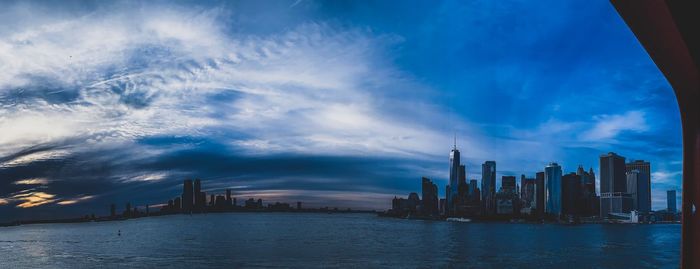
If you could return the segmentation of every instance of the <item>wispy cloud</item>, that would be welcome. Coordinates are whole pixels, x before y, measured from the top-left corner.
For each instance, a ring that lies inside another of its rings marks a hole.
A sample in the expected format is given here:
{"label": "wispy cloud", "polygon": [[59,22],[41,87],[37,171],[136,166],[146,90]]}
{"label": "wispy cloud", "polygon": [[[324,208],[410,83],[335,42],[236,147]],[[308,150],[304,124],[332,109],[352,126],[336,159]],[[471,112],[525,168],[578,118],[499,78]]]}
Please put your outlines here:
{"label": "wispy cloud", "polygon": [[88,200],[95,198],[95,196],[87,195],[86,196],[82,196],[71,199],[65,199],[58,202],[56,203],[59,205],[64,205],[62,206],[69,205],[76,204],[76,203]]}
{"label": "wispy cloud", "polygon": [[586,140],[591,141],[608,141],[615,138],[619,134],[626,131],[635,132],[643,132],[649,130],[649,127],[646,121],[645,114],[643,111],[630,111],[620,115],[601,115],[594,117],[596,123],[591,130],[583,133],[581,137]]}
{"label": "wispy cloud", "polygon": [[33,162],[38,161],[53,159],[57,159],[68,155],[68,151],[64,150],[53,150],[49,151],[41,151],[19,156],[3,163],[0,163],[0,168],[7,168],[16,166],[25,165]]}
{"label": "wispy cloud", "polygon": [[667,184],[671,183],[678,182],[682,174],[682,171],[654,171],[651,175],[653,184],[654,183],[662,183]]}
{"label": "wispy cloud", "polygon": [[24,179],[16,181],[12,184],[19,185],[45,185],[49,183],[49,180],[45,178],[30,178],[28,179]]}

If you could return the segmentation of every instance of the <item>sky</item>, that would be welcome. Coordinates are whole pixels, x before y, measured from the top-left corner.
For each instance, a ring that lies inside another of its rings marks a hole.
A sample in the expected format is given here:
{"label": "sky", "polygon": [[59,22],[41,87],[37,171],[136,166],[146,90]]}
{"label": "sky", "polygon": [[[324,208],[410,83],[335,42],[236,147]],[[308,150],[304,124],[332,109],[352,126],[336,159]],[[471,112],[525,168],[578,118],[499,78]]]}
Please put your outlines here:
{"label": "sky", "polygon": [[109,204],[158,205],[180,195],[184,178],[200,178],[206,193],[222,193],[229,187],[239,201],[254,197],[269,202],[302,202],[309,207],[323,206],[364,209],[388,209],[394,196],[420,191],[421,176],[431,177],[438,185],[442,197],[448,176],[448,159],[455,135],[469,179],[480,180],[481,162],[496,160],[499,183],[501,175],[533,175],[551,161],[561,164],[565,173],[575,171],[579,164],[598,173],[599,155],[613,151],[627,158],[652,161],[652,208],[665,209],[666,189],[681,191],[682,144],[679,112],[673,90],[608,1],[334,1],[276,0],[272,1],[180,2],[174,1],[2,2],[0,12],[0,221],[109,214]]}

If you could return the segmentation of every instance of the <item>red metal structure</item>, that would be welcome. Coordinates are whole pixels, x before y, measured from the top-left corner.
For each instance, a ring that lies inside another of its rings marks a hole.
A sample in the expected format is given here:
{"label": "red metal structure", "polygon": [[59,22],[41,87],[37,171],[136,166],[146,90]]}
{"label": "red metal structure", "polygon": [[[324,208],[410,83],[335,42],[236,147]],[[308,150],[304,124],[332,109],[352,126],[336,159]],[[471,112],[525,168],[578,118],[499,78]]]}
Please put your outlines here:
{"label": "red metal structure", "polygon": [[672,86],[676,95],[681,114],[683,134],[683,185],[681,266],[683,268],[700,268],[700,218],[695,211],[700,204],[700,68],[700,4],[696,1],[674,0],[611,0],[613,5]]}

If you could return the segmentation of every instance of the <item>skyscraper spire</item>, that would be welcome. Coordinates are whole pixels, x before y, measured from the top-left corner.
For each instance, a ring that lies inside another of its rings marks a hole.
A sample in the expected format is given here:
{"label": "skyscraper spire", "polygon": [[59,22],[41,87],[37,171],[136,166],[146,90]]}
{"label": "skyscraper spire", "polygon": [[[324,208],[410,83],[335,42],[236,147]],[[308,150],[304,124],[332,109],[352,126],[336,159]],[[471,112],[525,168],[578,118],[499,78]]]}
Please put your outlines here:
{"label": "skyscraper spire", "polygon": [[456,146],[456,130],[454,133],[454,149],[456,150],[457,149]]}

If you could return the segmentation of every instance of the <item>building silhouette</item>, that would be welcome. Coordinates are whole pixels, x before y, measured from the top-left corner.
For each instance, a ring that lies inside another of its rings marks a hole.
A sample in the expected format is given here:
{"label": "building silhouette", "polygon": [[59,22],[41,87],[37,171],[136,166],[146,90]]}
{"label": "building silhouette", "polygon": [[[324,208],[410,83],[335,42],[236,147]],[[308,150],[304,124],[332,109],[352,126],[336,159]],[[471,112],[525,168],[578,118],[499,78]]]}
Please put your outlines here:
{"label": "building silhouette", "polygon": [[581,193],[582,199],[579,213],[583,216],[599,216],[600,201],[596,193],[596,183],[595,174],[592,168],[587,172],[584,170],[583,166],[579,165],[576,174],[580,176],[582,183]]}
{"label": "building silhouette", "polygon": [[561,213],[561,186],[562,168],[556,163],[551,163],[545,167],[544,177],[545,185],[545,213],[549,215],[558,217]]}
{"label": "building silhouette", "polygon": [[229,207],[233,206],[233,202],[231,194],[231,190],[230,189],[226,189],[226,205]]}
{"label": "building silhouette", "polygon": [[678,212],[677,211],[676,202],[676,190],[667,190],[667,212],[674,213]]}
{"label": "building silhouette", "polygon": [[482,176],[481,199],[483,211],[482,212],[483,215],[492,215],[496,213],[496,201],[495,197],[496,193],[496,161],[487,161],[482,164]]}
{"label": "building silhouette", "polygon": [[453,148],[450,152],[449,161],[449,185],[448,190],[446,193],[447,204],[446,211],[448,215],[452,214],[455,209],[456,199],[459,195],[459,186],[461,174],[460,153],[456,146],[456,141]]}
{"label": "building silhouette", "polygon": [[520,194],[522,202],[522,208],[528,208],[530,211],[535,205],[535,198],[536,182],[535,178],[527,178],[524,174],[521,175]]}
{"label": "building silhouette", "polygon": [[422,211],[423,215],[428,216],[438,216],[440,212],[439,211],[438,188],[437,185],[433,183],[430,179],[426,177],[422,177]]}
{"label": "building silhouette", "polygon": [[641,213],[647,213],[651,211],[650,197],[648,185],[649,181],[647,175],[635,169],[627,172],[626,174],[627,178],[627,192],[630,196],[632,201],[631,209],[639,211]]}
{"label": "building silhouette", "polygon": [[194,197],[193,184],[192,180],[188,179],[183,181],[183,185],[182,204],[182,208],[183,212],[191,212],[193,209]]}
{"label": "building silhouette", "polygon": [[514,176],[502,176],[502,180],[501,189],[502,192],[512,194],[516,194],[516,177]]}
{"label": "building silhouette", "polygon": [[571,173],[564,175],[561,179],[562,187],[561,200],[562,198],[561,207],[561,215],[566,216],[574,217],[579,216],[583,205],[582,200],[582,192],[581,190],[583,186],[582,181],[582,176],[575,173]]}
{"label": "building silhouette", "polygon": [[467,202],[467,197],[469,190],[469,186],[466,181],[467,174],[465,165],[460,164],[459,169],[459,180],[458,185],[457,196],[454,200],[456,210],[460,210],[461,211]]}
{"label": "building silhouette", "polygon": [[601,193],[623,193],[627,191],[626,186],[626,177],[625,173],[626,171],[625,158],[612,152],[600,156],[601,187]]}
{"label": "building silhouette", "polygon": [[535,212],[536,216],[540,217],[544,216],[545,210],[546,193],[545,182],[545,172],[537,172],[535,179],[535,208]]}
{"label": "building silhouette", "polygon": [[180,197],[176,197],[174,200],[173,209],[177,211],[181,210],[182,209],[181,204],[181,199]]}
{"label": "building silhouette", "polygon": [[500,215],[511,215],[519,211],[517,191],[516,182],[516,176],[502,176],[502,180],[501,187],[499,191],[496,195],[496,213]]}
{"label": "building silhouette", "polygon": [[194,188],[193,192],[194,194],[194,209],[201,212],[204,208],[206,204],[206,193],[202,192],[201,189],[201,180],[199,179],[195,179],[194,184]]}
{"label": "building silhouette", "polygon": [[477,183],[477,179],[472,179],[469,183],[466,198],[466,211],[471,215],[477,215],[481,214],[482,210],[480,194],[480,190]]}
{"label": "building silhouette", "polygon": [[467,194],[469,198],[470,202],[478,201],[481,199],[480,198],[478,194],[479,190],[478,188],[478,184],[476,179],[471,179],[469,183],[468,193]]}
{"label": "building silhouette", "polygon": [[625,158],[612,152],[600,156],[600,178],[601,183],[600,188],[601,192],[600,205],[600,218],[607,218],[610,213],[629,213],[632,208],[632,198],[627,192],[627,182]]}
{"label": "building silhouette", "polygon": [[[636,160],[626,164],[626,171],[628,175],[627,185],[632,184],[636,185],[632,188],[628,186],[628,193],[632,194],[633,205],[633,209],[637,210],[642,213],[646,213],[651,212],[651,167],[650,163],[642,160]],[[630,172],[632,177],[637,177],[630,180]]]}

